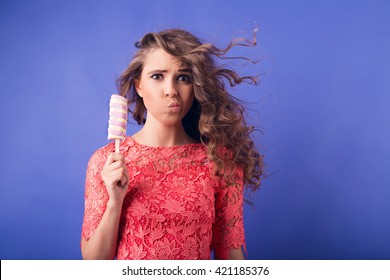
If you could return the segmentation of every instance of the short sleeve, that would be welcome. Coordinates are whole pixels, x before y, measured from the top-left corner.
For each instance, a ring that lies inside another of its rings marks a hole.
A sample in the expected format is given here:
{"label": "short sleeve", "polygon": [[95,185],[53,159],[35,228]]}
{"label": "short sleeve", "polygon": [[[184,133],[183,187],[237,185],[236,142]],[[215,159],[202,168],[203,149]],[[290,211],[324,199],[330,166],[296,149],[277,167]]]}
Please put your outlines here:
{"label": "short sleeve", "polygon": [[213,237],[212,246],[215,251],[215,256],[221,259],[229,259],[231,249],[244,247],[245,253],[246,251],[243,217],[243,205],[244,197],[243,169],[237,169],[233,174],[233,184],[226,186],[224,182],[221,182],[221,188],[216,192],[215,199],[216,214],[214,227],[213,228]]}
{"label": "short sleeve", "polygon": [[85,203],[84,216],[82,228],[82,239],[89,240],[92,235],[95,231],[101,220],[103,215],[106,208],[107,202],[109,197],[102,178],[100,173],[106,161],[107,157],[103,152],[104,151],[100,149],[94,153],[88,163],[86,174],[85,189]]}

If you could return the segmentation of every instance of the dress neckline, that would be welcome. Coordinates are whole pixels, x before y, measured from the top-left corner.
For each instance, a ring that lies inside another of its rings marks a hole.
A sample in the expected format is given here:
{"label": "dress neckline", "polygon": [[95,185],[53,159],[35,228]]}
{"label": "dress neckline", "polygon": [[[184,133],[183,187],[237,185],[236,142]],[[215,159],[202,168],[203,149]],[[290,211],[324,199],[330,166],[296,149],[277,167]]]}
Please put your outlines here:
{"label": "dress neckline", "polygon": [[149,149],[177,149],[186,148],[203,146],[203,144],[201,143],[191,143],[179,145],[164,147],[166,146],[153,146],[142,144],[136,141],[133,137],[129,136],[124,140],[127,141],[133,142],[134,145],[137,146]]}

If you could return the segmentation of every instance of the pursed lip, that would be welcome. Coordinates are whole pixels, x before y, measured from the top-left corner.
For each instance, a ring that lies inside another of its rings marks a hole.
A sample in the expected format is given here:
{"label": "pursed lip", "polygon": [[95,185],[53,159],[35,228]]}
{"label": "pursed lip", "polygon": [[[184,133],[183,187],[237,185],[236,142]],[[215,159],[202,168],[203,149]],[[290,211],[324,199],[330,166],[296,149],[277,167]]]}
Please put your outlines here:
{"label": "pursed lip", "polygon": [[180,107],[180,103],[178,102],[171,102],[168,106],[169,108]]}

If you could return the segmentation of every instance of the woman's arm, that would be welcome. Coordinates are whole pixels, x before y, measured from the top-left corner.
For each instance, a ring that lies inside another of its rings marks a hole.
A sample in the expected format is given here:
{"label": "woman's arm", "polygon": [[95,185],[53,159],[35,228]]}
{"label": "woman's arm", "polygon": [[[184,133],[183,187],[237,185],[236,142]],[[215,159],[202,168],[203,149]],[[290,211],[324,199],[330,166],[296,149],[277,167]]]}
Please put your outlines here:
{"label": "woman's arm", "polygon": [[245,259],[242,249],[245,245],[245,236],[243,218],[243,206],[244,194],[243,192],[244,186],[242,178],[243,169],[236,168],[231,178],[234,183],[228,186],[226,185],[225,181],[221,180],[221,188],[216,192],[215,199],[215,209],[216,213],[215,222],[213,226],[213,240],[212,245],[215,255],[215,259],[228,259],[241,260]]}
{"label": "woman's arm", "polygon": [[118,234],[123,202],[128,190],[128,172],[125,163],[124,157],[118,153],[111,153],[108,157],[103,169],[100,173],[109,196],[106,207],[99,223],[95,231],[88,240],[84,239],[81,242],[81,248],[83,259],[114,259],[117,250],[118,240]]}
{"label": "woman's arm", "polygon": [[101,221],[95,232],[88,241],[83,239],[81,245],[82,255],[83,259],[114,259],[116,253],[118,240],[118,232],[122,206],[121,202],[116,204],[108,202],[106,210],[104,213]]}
{"label": "woman's arm", "polygon": [[[244,256],[241,248],[234,248],[236,249],[231,249],[228,258],[230,260],[245,260],[245,258]],[[215,253],[215,259],[217,260],[221,260],[225,258],[220,257],[216,251]]]}
{"label": "woman's arm", "polygon": [[229,259],[232,260],[243,260],[245,259],[241,248],[236,248],[231,250]]}

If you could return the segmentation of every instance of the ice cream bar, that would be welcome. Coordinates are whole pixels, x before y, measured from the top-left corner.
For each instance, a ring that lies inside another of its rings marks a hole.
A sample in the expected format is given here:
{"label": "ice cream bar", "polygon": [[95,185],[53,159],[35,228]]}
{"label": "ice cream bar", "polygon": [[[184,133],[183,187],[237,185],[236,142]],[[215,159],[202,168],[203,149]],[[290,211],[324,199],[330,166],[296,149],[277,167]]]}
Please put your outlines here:
{"label": "ice cream bar", "polygon": [[119,152],[119,144],[120,140],[126,137],[127,118],[128,112],[127,99],[124,97],[117,94],[113,94],[110,99],[109,107],[110,107],[109,113],[108,140],[115,139],[116,141],[116,152]]}

